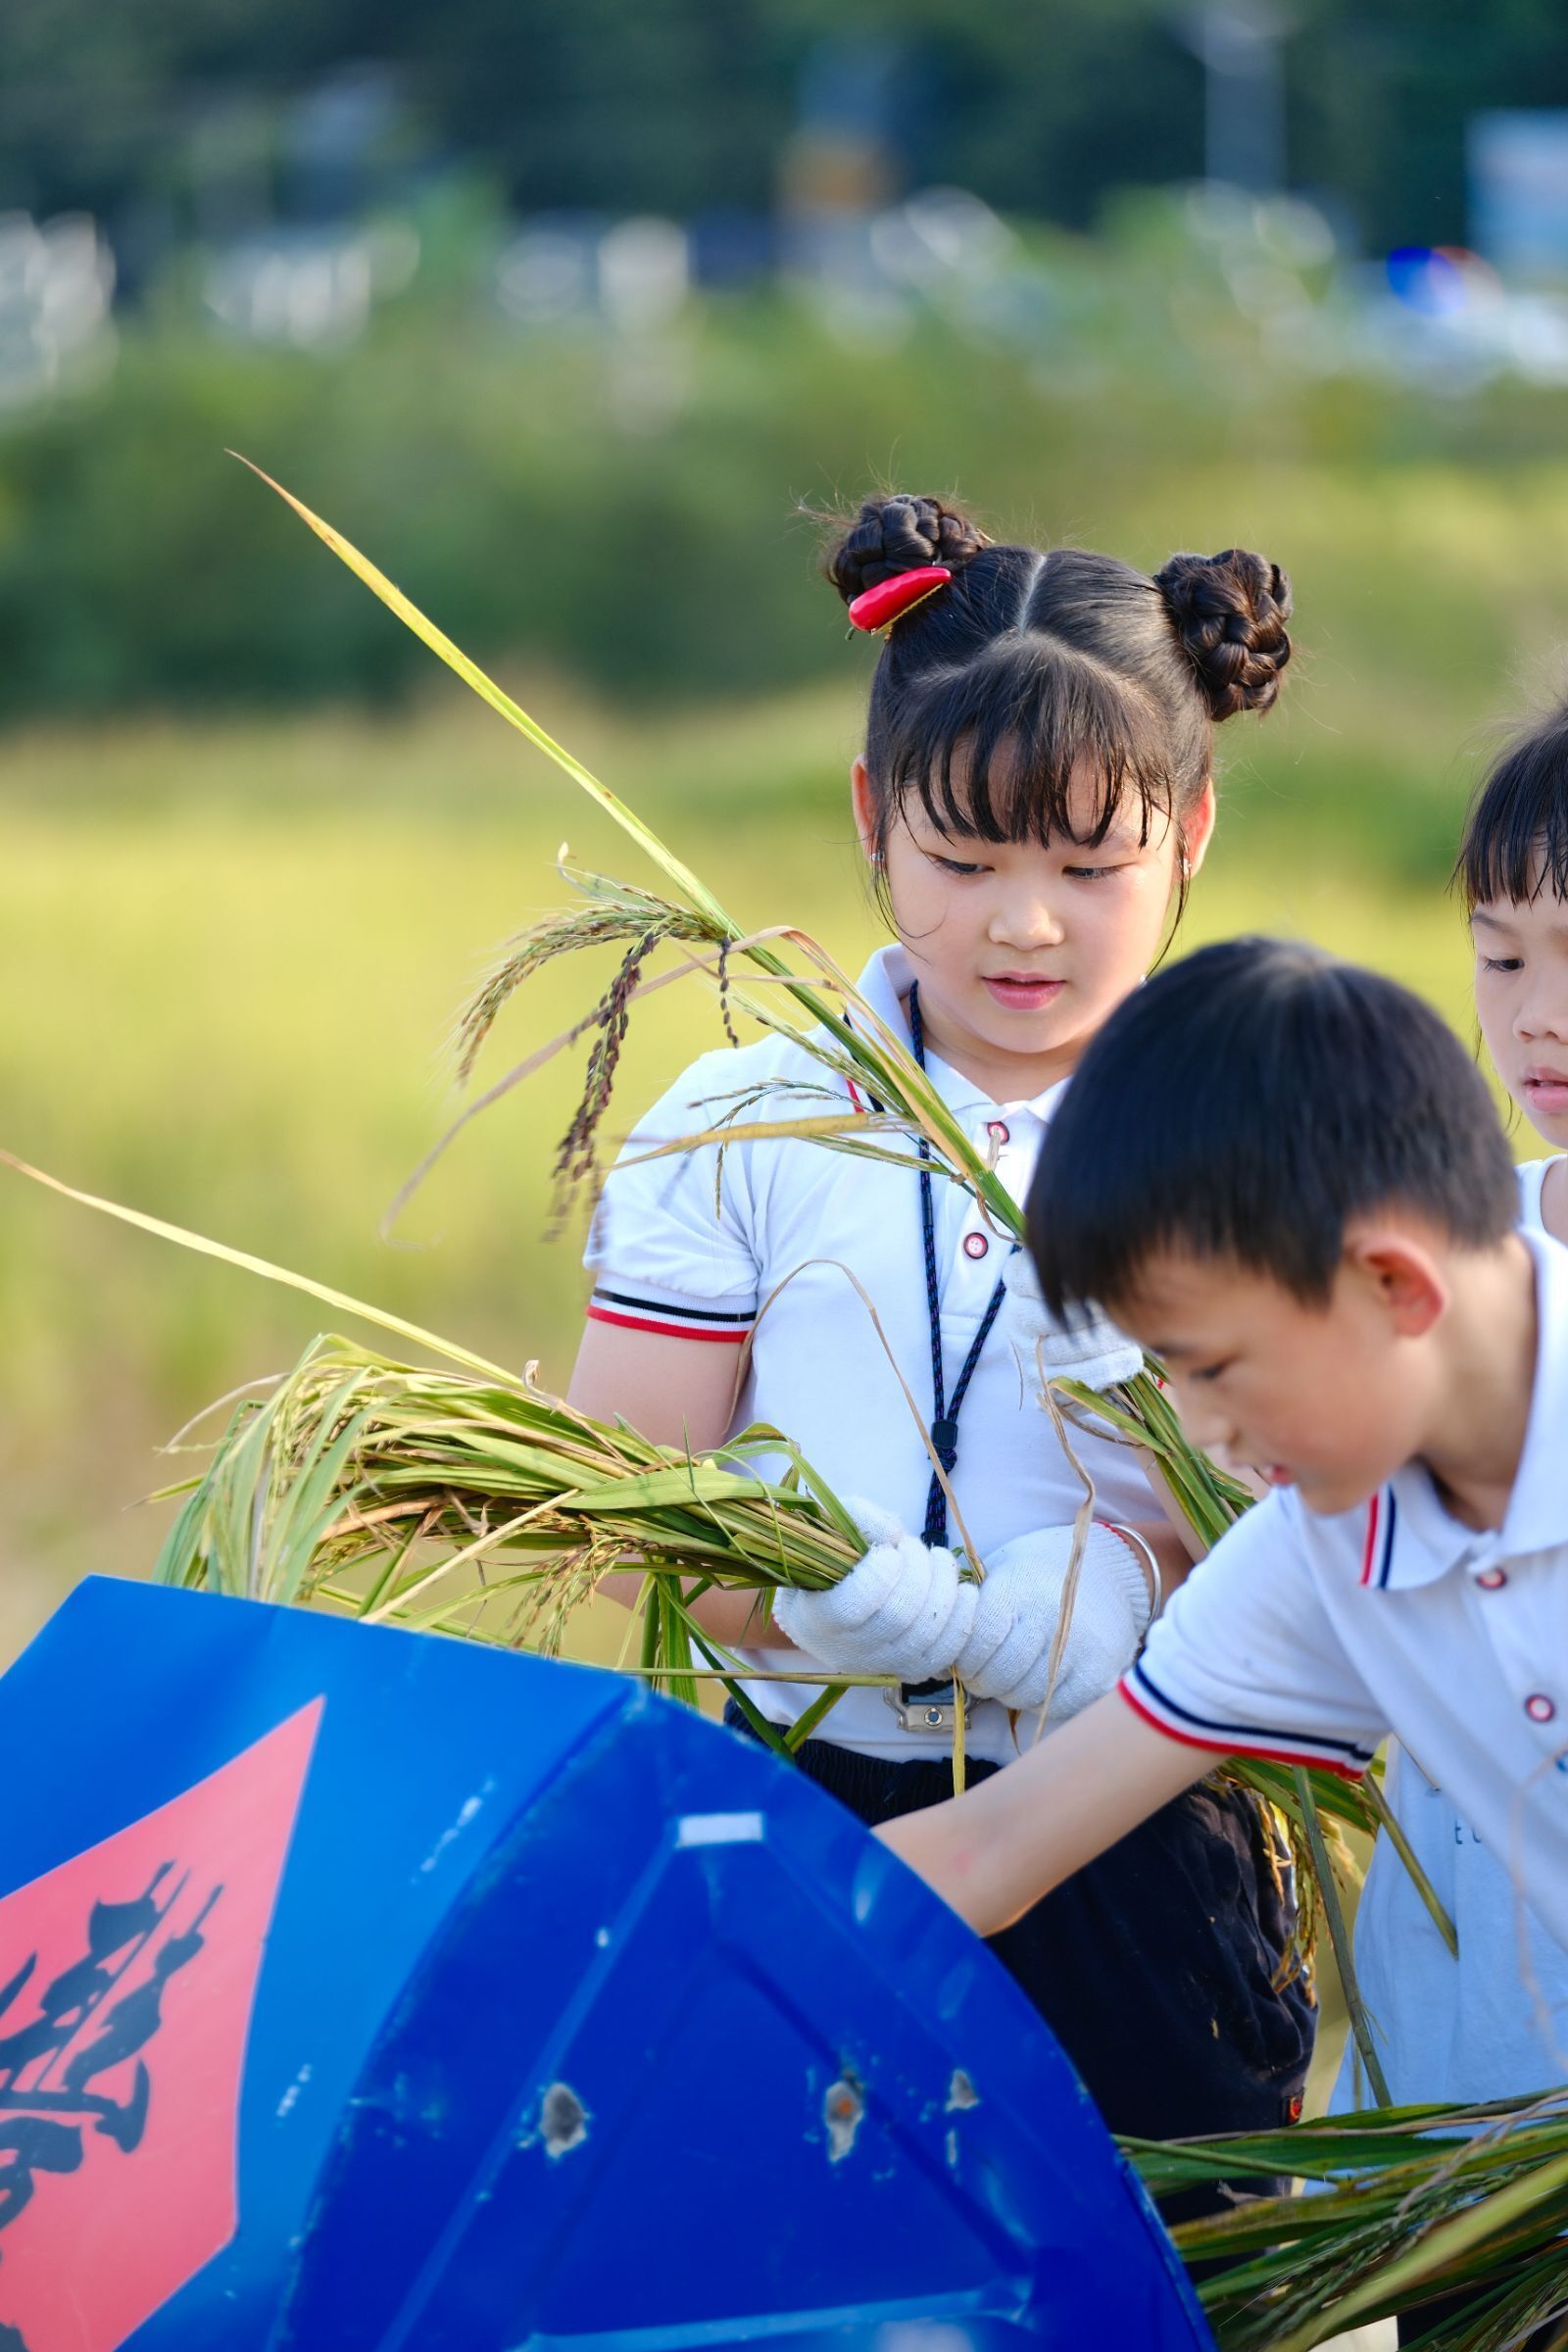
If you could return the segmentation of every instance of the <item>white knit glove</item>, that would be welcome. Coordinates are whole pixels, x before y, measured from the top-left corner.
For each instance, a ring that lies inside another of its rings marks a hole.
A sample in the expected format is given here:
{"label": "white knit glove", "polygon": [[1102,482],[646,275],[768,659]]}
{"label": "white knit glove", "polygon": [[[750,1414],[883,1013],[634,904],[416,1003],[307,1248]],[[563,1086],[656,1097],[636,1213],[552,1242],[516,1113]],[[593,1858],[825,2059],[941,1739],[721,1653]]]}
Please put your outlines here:
{"label": "white knit glove", "polygon": [[980,1588],[959,1580],[957,1563],[951,1549],[927,1545],[907,1533],[893,1515],[856,1498],[846,1498],[847,1506],[870,1548],[840,1582],[819,1592],[781,1588],[773,1595],[772,1620],[793,1642],[823,1666],[845,1672],[890,1675],[914,1684],[948,1675],[971,1629]]}
{"label": "white knit glove", "polygon": [[1005,1294],[998,1324],[1020,1357],[1026,1376],[1072,1380],[1099,1392],[1133,1378],[1143,1367],[1143,1351],[1097,1308],[1082,1308],[1063,1320],[1053,1315],[1043,1299],[1032,1257],[1026,1247],[1013,1250],[1004,1268]]}
{"label": "white knit glove", "polygon": [[[992,1698],[1017,1709],[1038,1708],[1047,1697],[1049,1661],[1063,1601],[1073,1544],[1071,1526],[1034,1531],[1000,1547],[987,1559],[969,1635],[953,1663],[956,1674],[976,1697]],[[1088,1531],[1066,1639],[1048,1717],[1053,1725],[1072,1716],[1109,1690],[1132,1662],[1153,1611],[1148,1576],[1136,1548],[1108,1527],[1096,1523]]]}

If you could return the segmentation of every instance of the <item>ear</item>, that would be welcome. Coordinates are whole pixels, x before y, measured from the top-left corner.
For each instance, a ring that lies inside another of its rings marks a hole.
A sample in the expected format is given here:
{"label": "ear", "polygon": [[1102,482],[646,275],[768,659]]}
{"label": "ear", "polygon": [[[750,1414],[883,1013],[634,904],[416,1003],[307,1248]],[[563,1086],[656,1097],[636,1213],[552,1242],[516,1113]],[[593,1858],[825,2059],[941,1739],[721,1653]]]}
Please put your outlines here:
{"label": "ear", "polygon": [[855,822],[861,849],[868,862],[873,862],[877,846],[878,816],[876,796],[863,757],[858,755],[851,767],[852,805]]}
{"label": "ear", "polygon": [[1217,813],[1216,797],[1212,777],[1208,777],[1197,802],[1181,822],[1180,839],[1189,878],[1197,874],[1204,859],[1214,829]]}
{"label": "ear", "polygon": [[1370,1225],[1346,1233],[1345,1267],[1365,1286],[1389,1320],[1395,1336],[1409,1339],[1425,1337],[1443,1317],[1450,1305],[1450,1289],[1436,1255],[1406,1232]]}

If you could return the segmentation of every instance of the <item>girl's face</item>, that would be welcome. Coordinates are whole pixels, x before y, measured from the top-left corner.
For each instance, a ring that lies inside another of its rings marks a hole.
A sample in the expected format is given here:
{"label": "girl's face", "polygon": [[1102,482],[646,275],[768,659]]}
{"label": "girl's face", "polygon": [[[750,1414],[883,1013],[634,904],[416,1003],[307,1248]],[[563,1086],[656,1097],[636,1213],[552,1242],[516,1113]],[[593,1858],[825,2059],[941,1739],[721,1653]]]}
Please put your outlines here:
{"label": "girl's face", "polygon": [[1475,1002],[1486,1046],[1508,1092],[1535,1129],[1553,1146],[1568,1147],[1568,904],[1547,885],[1529,901],[1494,900],[1477,905],[1471,918],[1475,955]]}
{"label": "girl's face", "polygon": [[[1068,1074],[1104,1019],[1147,973],[1158,951],[1183,850],[1190,875],[1200,865],[1214,821],[1213,788],[1209,785],[1181,826],[1153,811],[1143,842],[1141,805],[1129,793],[1101,841],[1091,847],[1067,835],[1040,844],[999,844],[938,830],[915,801],[908,801],[886,840],[886,880],[897,930],[916,969],[924,1029],[933,1051],[1002,1101],[1028,1099]],[[856,815],[863,848],[875,854],[876,803],[862,761],[854,770]],[[1098,795],[1088,780],[1071,798],[1081,805],[1081,832],[1092,830]]]}

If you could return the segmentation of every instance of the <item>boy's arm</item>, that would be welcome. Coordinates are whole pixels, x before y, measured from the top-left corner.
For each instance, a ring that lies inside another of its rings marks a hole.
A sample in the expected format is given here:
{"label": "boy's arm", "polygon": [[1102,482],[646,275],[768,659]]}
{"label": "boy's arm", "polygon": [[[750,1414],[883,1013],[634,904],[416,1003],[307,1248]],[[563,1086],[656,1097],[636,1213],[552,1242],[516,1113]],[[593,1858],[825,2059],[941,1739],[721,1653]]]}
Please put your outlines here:
{"label": "boy's arm", "polygon": [[886,1824],[876,1834],[981,1936],[994,1936],[1068,1876],[1122,1838],[1141,1821],[1215,1768],[1223,1751],[1192,1746],[1154,1730],[1114,1690],[1034,1746],[1026,1755],[961,1796]]}
{"label": "boy's arm", "polygon": [[964,1796],[888,1825],[878,1833],[979,1935],[993,1935],[1232,1752],[1247,1753],[1361,1776],[1390,1727],[1382,1704],[1366,1687],[1319,1589],[1309,1547],[1329,1544],[1329,1561],[1352,1579],[1364,1540],[1363,1513],[1348,1513],[1317,1530],[1292,1494],[1280,1490],[1242,1517],[1176,1592],[1124,1683]]}

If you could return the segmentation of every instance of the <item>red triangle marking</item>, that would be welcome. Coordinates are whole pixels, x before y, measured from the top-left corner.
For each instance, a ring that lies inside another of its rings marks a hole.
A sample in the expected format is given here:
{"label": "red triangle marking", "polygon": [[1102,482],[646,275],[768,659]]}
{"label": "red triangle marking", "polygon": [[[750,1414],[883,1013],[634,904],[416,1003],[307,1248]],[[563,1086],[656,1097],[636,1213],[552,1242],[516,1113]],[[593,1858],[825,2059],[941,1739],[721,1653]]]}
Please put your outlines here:
{"label": "red triangle marking", "polygon": [[0,2344],[15,2352],[14,2329],[29,2352],[111,2352],[227,2243],[236,2229],[238,2110],[248,2030],[262,1958],[323,1701],[318,1697],[178,1797],[0,1900]]}

